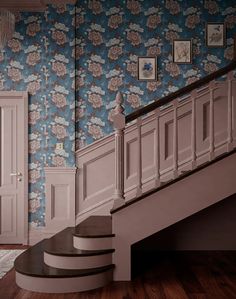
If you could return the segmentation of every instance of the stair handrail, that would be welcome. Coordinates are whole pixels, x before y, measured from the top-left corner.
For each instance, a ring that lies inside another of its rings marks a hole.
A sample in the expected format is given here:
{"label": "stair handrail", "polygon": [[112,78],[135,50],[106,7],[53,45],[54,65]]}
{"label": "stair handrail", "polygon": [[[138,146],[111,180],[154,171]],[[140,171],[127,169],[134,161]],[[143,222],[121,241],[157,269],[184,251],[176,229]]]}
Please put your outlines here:
{"label": "stair handrail", "polygon": [[[116,106],[114,110],[113,121],[115,132],[115,180],[114,185],[115,187],[113,197],[113,210],[125,205],[124,184],[125,175],[124,174],[124,132],[126,124],[137,119],[136,123],[137,127],[138,159],[138,169],[137,173],[138,181],[137,192],[136,196],[142,196],[142,171],[141,167],[142,163],[142,159],[141,128],[142,124],[141,117],[155,110],[158,118],[161,107],[173,102],[174,112],[174,127],[177,128],[176,122],[177,120],[177,99],[187,94],[195,95],[196,89],[201,87],[210,83],[209,87],[211,91],[210,102],[211,118],[211,128],[210,133],[211,137],[210,148],[210,162],[213,158],[214,141],[213,120],[213,111],[214,113],[212,91],[215,84],[215,79],[227,74],[230,73],[228,77],[229,83],[229,96],[228,98],[230,107],[228,113],[230,115],[229,122],[230,131],[229,134],[229,149],[231,148],[232,142],[232,121],[231,117],[232,111],[231,94],[233,70],[236,68],[236,37],[235,35],[233,44],[234,50],[233,61],[226,66],[170,94],[166,96],[156,100],[148,105],[137,110],[126,116],[125,117],[123,105],[124,101],[121,92],[119,91],[116,96]],[[178,177],[177,152],[177,129],[173,132],[175,146],[174,151],[175,160],[174,171],[174,178]],[[156,179],[156,186],[160,186],[160,175],[158,171]],[[195,125],[195,121],[193,117],[193,126]],[[193,163],[193,168],[195,168],[195,160]],[[194,155],[194,161],[195,159],[195,153]]]}
{"label": "stair handrail", "polygon": [[200,79],[188,85],[183,87],[172,93],[168,94],[168,95],[161,98],[157,99],[153,102],[131,113],[125,117],[125,120],[126,124],[146,114],[151,112],[156,109],[160,107],[168,104],[174,100],[176,98],[182,97],[184,95],[189,93],[194,90],[194,89],[199,88],[216,79],[226,74],[232,70],[236,68],[236,58],[235,56],[231,63],[224,67]]}

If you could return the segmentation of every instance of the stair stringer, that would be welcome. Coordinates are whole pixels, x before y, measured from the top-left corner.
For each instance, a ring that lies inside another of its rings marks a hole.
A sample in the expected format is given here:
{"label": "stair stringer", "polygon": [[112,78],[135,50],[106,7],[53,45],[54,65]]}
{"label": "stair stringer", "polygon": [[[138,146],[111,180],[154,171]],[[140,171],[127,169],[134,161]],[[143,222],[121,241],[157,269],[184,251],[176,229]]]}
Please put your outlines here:
{"label": "stair stringer", "polygon": [[235,193],[236,193],[236,153],[231,155],[196,172],[191,175],[152,194],[143,199],[132,204],[112,214],[113,233],[116,235],[113,239],[113,248],[115,248],[113,255],[113,264],[115,264],[114,281],[129,281],[131,278],[131,245],[201,210],[210,206]]}

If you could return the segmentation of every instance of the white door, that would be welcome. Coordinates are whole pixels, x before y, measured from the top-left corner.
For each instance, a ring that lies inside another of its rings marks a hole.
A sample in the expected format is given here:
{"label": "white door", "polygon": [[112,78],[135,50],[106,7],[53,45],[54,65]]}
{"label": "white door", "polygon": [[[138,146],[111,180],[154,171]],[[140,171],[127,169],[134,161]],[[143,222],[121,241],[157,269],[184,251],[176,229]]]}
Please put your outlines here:
{"label": "white door", "polygon": [[0,92],[0,244],[26,244],[28,239],[28,155],[28,96],[26,92]]}

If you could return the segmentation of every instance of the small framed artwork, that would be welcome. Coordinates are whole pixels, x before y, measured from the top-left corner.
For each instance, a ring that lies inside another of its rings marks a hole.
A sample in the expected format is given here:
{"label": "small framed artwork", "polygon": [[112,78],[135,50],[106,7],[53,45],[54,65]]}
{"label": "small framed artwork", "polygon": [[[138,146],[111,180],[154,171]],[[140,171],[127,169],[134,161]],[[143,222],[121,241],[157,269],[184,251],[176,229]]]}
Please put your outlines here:
{"label": "small framed artwork", "polygon": [[225,24],[223,23],[207,23],[206,26],[206,45],[209,47],[225,47],[226,33]]}
{"label": "small framed artwork", "polygon": [[176,40],[173,40],[173,62],[179,64],[188,64],[192,63],[192,40],[190,39],[180,39]]}
{"label": "small framed artwork", "polygon": [[138,80],[151,81],[157,80],[157,57],[138,57]]}

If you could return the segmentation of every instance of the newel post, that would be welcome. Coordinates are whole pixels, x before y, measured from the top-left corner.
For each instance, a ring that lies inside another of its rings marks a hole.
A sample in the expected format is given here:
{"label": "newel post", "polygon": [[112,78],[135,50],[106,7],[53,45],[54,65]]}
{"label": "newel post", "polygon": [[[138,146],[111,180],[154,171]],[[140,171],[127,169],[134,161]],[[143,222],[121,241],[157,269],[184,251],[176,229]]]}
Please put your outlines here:
{"label": "newel post", "polygon": [[113,205],[113,209],[118,207],[124,204],[125,203],[124,192],[124,136],[125,120],[125,116],[123,113],[124,109],[122,105],[123,104],[123,100],[122,93],[118,92],[115,99],[116,103],[115,113],[113,118],[114,122],[115,134],[115,188],[113,196],[114,201]]}

